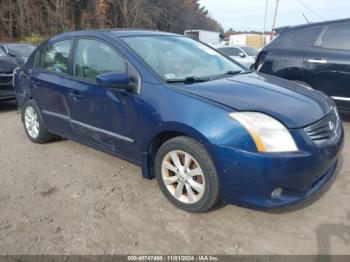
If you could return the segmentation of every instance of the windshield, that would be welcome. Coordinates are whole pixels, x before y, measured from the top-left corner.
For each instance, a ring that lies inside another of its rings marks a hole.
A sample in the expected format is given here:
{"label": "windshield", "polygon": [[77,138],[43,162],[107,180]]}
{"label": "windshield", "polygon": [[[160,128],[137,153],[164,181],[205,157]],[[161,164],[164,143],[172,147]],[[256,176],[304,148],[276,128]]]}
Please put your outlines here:
{"label": "windshield", "polygon": [[9,45],[7,46],[10,53],[14,54],[17,57],[29,57],[32,52],[34,51],[35,47],[31,45],[26,45],[22,44],[24,45]]}
{"label": "windshield", "polygon": [[257,50],[255,48],[246,46],[244,47],[239,47],[242,49],[249,55],[247,56],[256,56],[257,54]]}
{"label": "windshield", "polygon": [[239,65],[212,49],[201,43],[185,37],[169,36],[132,36],[122,38],[160,77],[166,81],[178,79],[179,80],[189,78],[201,78],[227,74],[227,72],[238,71],[244,71]]}

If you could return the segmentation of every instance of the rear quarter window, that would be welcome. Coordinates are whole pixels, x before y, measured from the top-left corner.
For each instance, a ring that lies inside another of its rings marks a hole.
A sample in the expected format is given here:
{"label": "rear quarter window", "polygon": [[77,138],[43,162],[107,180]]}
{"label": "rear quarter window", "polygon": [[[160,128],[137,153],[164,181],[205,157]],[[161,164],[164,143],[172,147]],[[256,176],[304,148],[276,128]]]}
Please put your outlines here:
{"label": "rear quarter window", "polygon": [[314,44],[316,40],[321,33],[323,29],[323,27],[317,27],[313,28],[310,28],[304,29],[295,33],[295,34],[291,36],[291,40],[292,39],[297,42],[300,43],[310,46]]}

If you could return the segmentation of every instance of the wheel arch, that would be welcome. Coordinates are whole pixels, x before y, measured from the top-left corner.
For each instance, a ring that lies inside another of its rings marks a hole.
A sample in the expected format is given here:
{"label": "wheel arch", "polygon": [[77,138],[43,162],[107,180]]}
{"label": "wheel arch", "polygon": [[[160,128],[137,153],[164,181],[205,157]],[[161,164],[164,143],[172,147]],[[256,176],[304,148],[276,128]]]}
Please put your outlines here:
{"label": "wheel arch", "polygon": [[168,128],[164,128],[153,134],[149,140],[143,145],[141,155],[141,160],[142,176],[147,179],[151,179],[155,178],[153,166],[156,154],[161,145],[167,141],[173,138],[180,136],[184,136],[189,137],[197,141],[202,144],[210,143],[205,136],[198,131],[188,126],[184,125],[177,126],[177,128],[174,128],[172,123]]}

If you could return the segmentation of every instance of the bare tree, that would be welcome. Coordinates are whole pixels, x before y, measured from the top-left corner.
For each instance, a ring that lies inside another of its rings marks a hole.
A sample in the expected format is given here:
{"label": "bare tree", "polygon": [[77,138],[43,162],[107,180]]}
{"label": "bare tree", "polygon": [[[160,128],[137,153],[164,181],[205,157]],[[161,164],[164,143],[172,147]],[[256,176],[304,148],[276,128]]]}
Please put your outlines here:
{"label": "bare tree", "polygon": [[0,38],[15,39],[21,39],[34,33],[47,36],[66,31],[91,28],[108,28],[112,27],[135,28],[143,28],[154,29],[173,32],[182,33],[187,29],[205,29],[209,30],[222,31],[221,25],[208,16],[206,9],[200,5],[198,0],[0,0]]}

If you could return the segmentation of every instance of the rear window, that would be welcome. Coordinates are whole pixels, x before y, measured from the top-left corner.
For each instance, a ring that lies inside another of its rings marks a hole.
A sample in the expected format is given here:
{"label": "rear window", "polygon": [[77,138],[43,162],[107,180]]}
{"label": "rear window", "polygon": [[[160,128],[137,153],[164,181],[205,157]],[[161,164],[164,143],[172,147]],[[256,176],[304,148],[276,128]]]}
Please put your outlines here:
{"label": "rear window", "polygon": [[240,54],[241,52],[242,51],[237,48],[219,48],[218,50],[224,54],[228,56],[239,56],[239,52]]}
{"label": "rear window", "polygon": [[350,50],[350,24],[341,24],[343,25],[338,25],[330,26],[326,33],[325,34],[322,41],[322,47],[324,48],[342,50]]}
{"label": "rear window", "polygon": [[323,29],[323,27],[318,27],[314,28],[310,28],[299,31],[292,36],[291,38],[295,41],[300,43],[305,44],[309,46],[313,45],[316,40],[322,31]]}
{"label": "rear window", "polygon": [[12,53],[18,57],[29,57],[33,51],[34,51],[35,47],[31,45],[19,44],[14,44],[12,45],[8,45],[8,51]]}
{"label": "rear window", "polygon": [[247,46],[242,46],[241,49],[243,49],[248,55],[249,56],[256,56],[258,52],[255,48]]}

